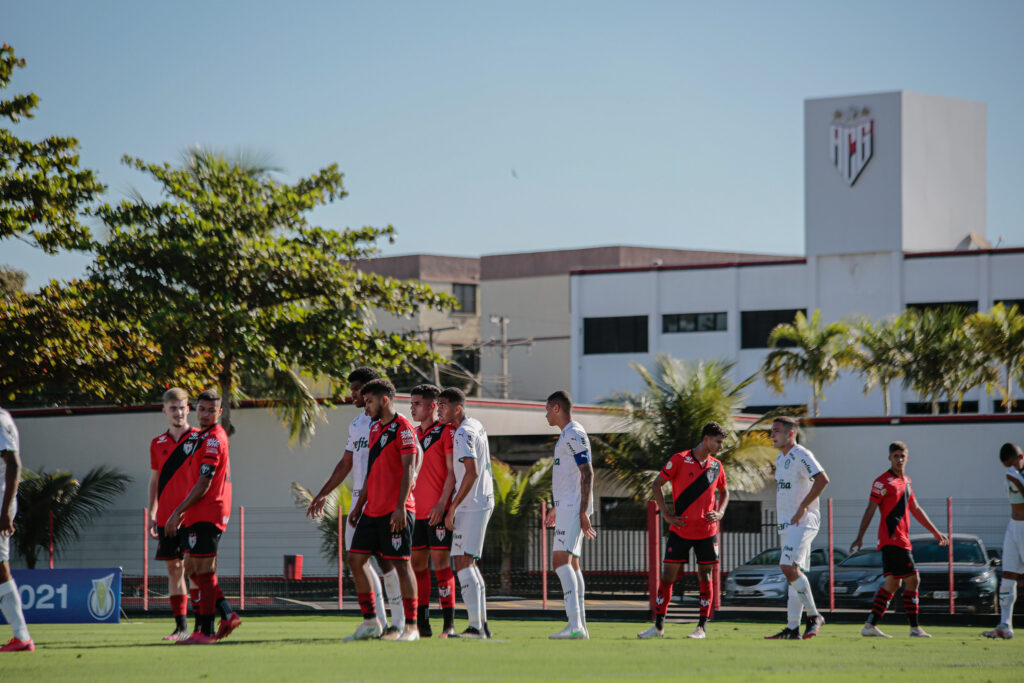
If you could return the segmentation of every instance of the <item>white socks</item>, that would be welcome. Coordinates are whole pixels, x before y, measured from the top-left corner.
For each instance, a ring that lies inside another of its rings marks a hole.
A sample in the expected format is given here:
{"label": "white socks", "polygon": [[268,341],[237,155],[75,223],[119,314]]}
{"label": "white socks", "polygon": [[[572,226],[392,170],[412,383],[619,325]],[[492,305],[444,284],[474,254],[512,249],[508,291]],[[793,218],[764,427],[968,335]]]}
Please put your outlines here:
{"label": "white socks", "polygon": [[470,626],[482,631],[483,618],[480,604],[481,600],[482,584],[474,567],[470,566],[459,571],[457,575],[462,593],[463,600],[467,610],[468,620]]}
{"label": "white socks", "polygon": [[801,573],[797,579],[790,583],[790,588],[795,591],[804,608],[809,616],[818,616],[819,614],[815,604],[810,584],[805,574]]}
{"label": "white socks", "polygon": [[586,629],[585,594],[585,586],[583,574],[580,568],[575,570],[577,587],[578,591],[577,596],[578,596],[579,614],[581,625]]}
{"label": "white socks", "polygon": [[375,598],[375,604],[376,618],[380,626],[382,632],[386,630],[387,626],[387,616],[386,612],[384,592],[381,584],[381,580],[376,570],[371,567],[369,572],[371,579],[371,585]]}
{"label": "white socks", "polygon": [[487,623],[487,609],[486,586],[484,580],[477,564],[475,562],[471,567],[474,571],[479,584],[479,600],[481,619],[481,623],[482,625]]}
{"label": "white socks", "polygon": [[26,642],[30,637],[23,614],[22,605],[19,592],[13,578],[4,583],[0,584],[0,609],[7,622],[11,625],[14,637]]}
{"label": "white socks", "polygon": [[574,630],[578,630],[582,627],[580,611],[579,588],[577,582],[576,572],[570,564],[565,564],[556,568],[555,571],[560,581],[563,592],[563,597],[566,614],[568,618],[570,628]]}
{"label": "white socks", "polygon": [[405,616],[400,583],[397,570],[393,569],[382,576],[390,609],[391,619],[391,625],[403,631],[405,627]]}
{"label": "white socks", "polygon": [[803,604],[793,585],[791,583],[788,588],[787,615],[787,628],[792,629],[799,627],[803,609]]}
{"label": "white socks", "polygon": [[1001,623],[1005,624],[1012,629],[1012,624],[1013,610],[1017,595],[1017,580],[1002,578],[1000,582],[998,594],[1001,617]]}

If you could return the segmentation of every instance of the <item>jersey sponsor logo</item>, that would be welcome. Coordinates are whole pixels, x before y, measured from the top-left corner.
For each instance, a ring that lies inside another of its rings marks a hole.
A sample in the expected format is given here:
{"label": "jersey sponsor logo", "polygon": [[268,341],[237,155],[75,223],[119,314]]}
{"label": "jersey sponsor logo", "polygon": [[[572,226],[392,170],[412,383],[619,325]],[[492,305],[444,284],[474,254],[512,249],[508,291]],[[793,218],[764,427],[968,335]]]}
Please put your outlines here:
{"label": "jersey sponsor logo", "polygon": [[206,440],[207,448],[219,448],[219,440],[214,437],[208,437]]}
{"label": "jersey sponsor logo", "polygon": [[368,438],[366,436],[358,438],[354,444],[354,448],[357,450],[360,450],[368,448],[369,444]]}
{"label": "jersey sponsor logo", "polygon": [[778,481],[778,490],[788,490],[792,488],[791,482],[786,481]]}
{"label": "jersey sponsor logo", "polygon": [[401,440],[403,445],[408,446],[412,446],[415,442],[415,436],[413,432],[409,430],[403,430],[400,434]]}

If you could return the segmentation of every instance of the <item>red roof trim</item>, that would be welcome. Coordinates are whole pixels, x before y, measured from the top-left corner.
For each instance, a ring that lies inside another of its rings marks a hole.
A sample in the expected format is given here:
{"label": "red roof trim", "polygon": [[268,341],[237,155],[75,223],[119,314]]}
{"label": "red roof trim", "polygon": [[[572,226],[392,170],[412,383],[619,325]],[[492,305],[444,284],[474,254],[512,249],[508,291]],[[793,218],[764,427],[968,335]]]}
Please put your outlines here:
{"label": "red roof trim", "polygon": [[925,258],[990,255],[1013,254],[1024,253],[1024,247],[1016,247],[1012,248],[1000,248],[971,250],[918,252],[908,252],[903,254],[905,260]]}
{"label": "red roof trim", "polygon": [[691,270],[759,266],[798,265],[806,264],[806,257],[758,261],[737,261],[701,264],[690,264],[626,267],[588,269],[584,268],[570,270],[570,275],[580,275],[656,271]]}
{"label": "red roof trim", "polygon": [[980,414],[891,416],[887,417],[847,417],[802,419],[801,423],[816,427],[850,426],[887,425],[945,424],[1024,422],[1024,414],[1017,413],[1013,414]]}

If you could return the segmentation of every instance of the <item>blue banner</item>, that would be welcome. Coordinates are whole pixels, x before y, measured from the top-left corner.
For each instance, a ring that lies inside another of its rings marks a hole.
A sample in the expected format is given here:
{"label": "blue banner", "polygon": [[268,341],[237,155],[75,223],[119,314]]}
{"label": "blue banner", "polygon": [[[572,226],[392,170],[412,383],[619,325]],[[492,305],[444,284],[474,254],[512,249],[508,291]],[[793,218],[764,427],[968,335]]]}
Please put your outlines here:
{"label": "blue banner", "polygon": [[120,567],[108,568],[45,570],[13,570],[12,574],[19,590],[27,623],[120,623],[122,571]]}

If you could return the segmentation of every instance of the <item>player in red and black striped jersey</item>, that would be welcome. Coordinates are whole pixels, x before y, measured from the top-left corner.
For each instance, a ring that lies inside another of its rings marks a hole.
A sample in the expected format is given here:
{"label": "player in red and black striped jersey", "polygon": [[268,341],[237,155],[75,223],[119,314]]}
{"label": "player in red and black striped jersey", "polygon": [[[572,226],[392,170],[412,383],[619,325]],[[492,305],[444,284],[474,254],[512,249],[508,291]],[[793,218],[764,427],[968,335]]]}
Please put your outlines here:
{"label": "player in red and black striped jersey", "polygon": [[[219,587],[216,572],[216,558],[219,541],[229,521],[232,494],[228,434],[219,423],[221,412],[221,397],[214,389],[208,389],[199,396],[197,403],[199,430],[197,447],[192,455],[190,465],[192,487],[188,494],[167,519],[165,527],[166,534],[178,530],[179,537],[183,539],[186,554],[185,571],[199,592],[199,628],[186,640],[180,642],[187,644],[212,644],[225,637],[241,624],[241,619],[231,608]],[[219,611],[222,618],[215,635],[213,629],[214,614]]]}
{"label": "player in red and black striped jersey", "polygon": [[385,572],[397,569],[406,620],[405,628],[400,634],[386,634],[384,639],[406,641],[419,640],[419,633],[415,622],[417,611],[417,583],[409,561],[416,508],[412,490],[418,464],[419,446],[412,423],[394,411],[395,387],[386,379],[375,379],[362,386],[362,394],[367,414],[376,421],[371,428],[367,475],[366,482],[348,518],[355,528],[350,551],[350,563],[364,620],[353,637],[359,641],[380,635],[371,583],[369,561],[372,554],[376,554]]}
{"label": "player in red and black striped jersey", "polygon": [[931,637],[919,625],[918,587],[920,579],[911,554],[912,546],[909,539],[910,513],[937,539],[940,546],[948,545],[949,539],[938,530],[918,503],[914,495],[910,478],[906,474],[906,464],[910,455],[905,443],[897,441],[889,446],[890,469],[873,481],[869,502],[862,519],[858,535],[850,548],[851,553],[861,548],[864,535],[877,508],[882,511],[878,534],[878,547],[881,551],[885,581],[876,594],[872,611],[862,630],[862,635],[872,637],[889,637],[878,629],[877,625],[887,609],[892,596],[902,585],[905,609],[911,628],[911,637]]}
{"label": "player in red and black striped jersey", "polygon": [[454,489],[455,479],[452,460],[454,431],[452,426],[438,421],[436,400],[441,390],[432,384],[422,384],[412,389],[410,408],[413,420],[420,423],[416,430],[423,457],[413,490],[416,501],[416,518],[412,541],[412,567],[417,579],[417,622],[421,637],[430,637],[432,633],[429,618],[429,608],[431,585],[429,565],[432,561],[438,585],[439,600],[443,617],[442,638],[454,635],[455,576],[451,568],[450,557],[452,534],[443,524]]}
{"label": "player in red and black striped jersey", "polygon": [[164,393],[162,411],[169,421],[169,428],[151,441],[150,450],[151,477],[149,484],[149,534],[158,541],[155,559],[165,561],[167,566],[169,600],[176,625],[174,632],[162,639],[168,641],[184,640],[189,635],[186,622],[187,606],[187,589],[183,564],[184,553],[179,543],[179,534],[164,535],[164,526],[171,513],[186,497],[192,486],[190,461],[198,443],[198,431],[187,423],[189,408],[187,391],[173,387]]}
{"label": "player in red and black striped jersey", "polygon": [[[698,626],[688,638],[701,639],[706,637],[705,626],[710,615],[713,598],[713,571],[718,562],[717,524],[723,517],[729,498],[724,469],[721,462],[713,457],[722,449],[727,433],[717,422],[709,422],[702,428],[702,442],[691,450],[673,454],[653,484],[653,495],[663,518],[671,525],[665,556],[661,582],[655,605],[655,625],[637,636],[641,638],[659,638],[663,636],[664,621],[680,567],[687,561],[692,547],[697,560],[700,592],[700,614]],[[661,489],[668,483],[672,484],[673,503],[671,510],[666,503]]]}

